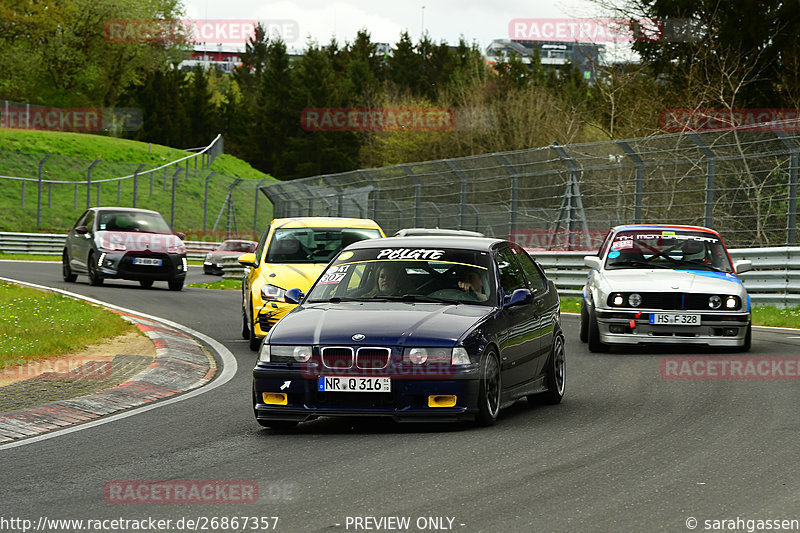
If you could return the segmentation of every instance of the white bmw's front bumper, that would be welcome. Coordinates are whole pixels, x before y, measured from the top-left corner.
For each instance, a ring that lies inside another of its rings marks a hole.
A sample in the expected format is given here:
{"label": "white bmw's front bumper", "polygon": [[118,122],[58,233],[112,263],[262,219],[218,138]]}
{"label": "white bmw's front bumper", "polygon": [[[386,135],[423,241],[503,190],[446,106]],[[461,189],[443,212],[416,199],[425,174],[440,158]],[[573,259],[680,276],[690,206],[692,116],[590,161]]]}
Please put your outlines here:
{"label": "white bmw's front bumper", "polygon": [[725,347],[736,347],[744,345],[750,318],[750,312],[723,312],[717,313],[701,312],[701,325],[656,325],[650,323],[650,313],[664,313],[664,310],[623,311],[616,309],[596,309],[596,313],[600,342],[608,344],[700,344]]}

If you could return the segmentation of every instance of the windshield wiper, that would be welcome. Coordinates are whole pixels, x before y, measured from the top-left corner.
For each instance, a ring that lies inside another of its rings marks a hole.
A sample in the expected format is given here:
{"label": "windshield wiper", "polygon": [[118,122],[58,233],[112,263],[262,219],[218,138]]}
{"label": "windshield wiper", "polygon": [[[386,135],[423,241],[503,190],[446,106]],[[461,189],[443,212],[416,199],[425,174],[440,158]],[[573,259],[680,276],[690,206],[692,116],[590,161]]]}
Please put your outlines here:
{"label": "windshield wiper", "polygon": [[612,268],[621,267],[633,267],[654,268],[669,269],[670,267],[663,265],[651,263],[644,261],[632,260],[630,261],[617,261],[608,266]]}
{"label": "windshield wiper", "polygon": [[456,304],[463,303],[460,301],[455,299],[441,298],[427,296],[415,294],[405,294],[401,296],[379,296],[375,298],[390,301],[415,302],[434,303],[443,303]]}

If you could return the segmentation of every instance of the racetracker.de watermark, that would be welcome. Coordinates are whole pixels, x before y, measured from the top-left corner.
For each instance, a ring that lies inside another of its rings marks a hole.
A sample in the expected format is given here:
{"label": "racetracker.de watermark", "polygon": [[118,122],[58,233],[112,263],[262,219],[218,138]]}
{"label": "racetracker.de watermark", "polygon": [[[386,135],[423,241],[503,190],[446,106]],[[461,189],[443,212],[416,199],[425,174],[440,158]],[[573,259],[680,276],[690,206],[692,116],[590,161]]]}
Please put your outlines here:
{"label": "racetracker.de watermark", "polygon": [[418,108],[400,108],[386,107],[384,108],[304,108],[301,113],[301,127],[307,131],[441,131],[452,130],[455,125],[455,113],[453,109],[436,107]]}
{"label": "racetracker.de watermark", "polygon": [[14,381],[31,379],[54,380],[101,379],[108,379],[112,373],[112,360],[107,356],[68,356],[51,359],[29,361],[21,365],[4,368],[0,373],[0,382],[8,380]]}
{"label": "racetracker.de watermark", "polygon": [[286,44],[299,40],[299,25],[296,20],[286,19],[265,20],[245,19],[196,19],[164,20],[154,19],[148,20],[124,19],[108,20],[104,26],[104,36],[109,42],[128,43],[170,43],[175,44],[188,43],[245,44],[255,36],[255,29],[260,23],[268,36],[279,36]]}
{"label": "racetracker.de watermark", "polygon": [[669,108],[661,111],[659,121],[661,130],[670,132],[746,129],[748,131],[774,131],[795,132],[800,131],[800,109],[782,108],[753,108],[731,109],[707,108],[692,109],[686,108]]}
{"label": "racetracker.de watermark", "polygon": [[5,101],[0,101],[0,128],[87,132],[111,130],[128,131],[135,131],[140,129],[142,125],[142,110],[138,108],[108,108],[78,107],[64,108],[43,106]]}
{"label": "racetracker.de watermark", "polygon": [[252,504],[257,502],[259,498],[259,485],[254,481],[187,480],[140,481],[136,480],[121,480],[104,483],[104,500],[110,504]]}
{"label": "racetracker.de watermark", "polygon": [[800,357],[712,356],[670,356],[660,359],[660,373],[662,378],[666,380],[740,380],[745,381],[774,380],[779,381],[800,380]]}
{"label": "racetracker.de watermark", "polygon": [[699,40],[703,35],[698,22],[686,19],[663,19],[589,18],[585,19],[517,18],[510,21],[508,25],[509,36],[511,40],[593,43],[665,42],[690,42]]}

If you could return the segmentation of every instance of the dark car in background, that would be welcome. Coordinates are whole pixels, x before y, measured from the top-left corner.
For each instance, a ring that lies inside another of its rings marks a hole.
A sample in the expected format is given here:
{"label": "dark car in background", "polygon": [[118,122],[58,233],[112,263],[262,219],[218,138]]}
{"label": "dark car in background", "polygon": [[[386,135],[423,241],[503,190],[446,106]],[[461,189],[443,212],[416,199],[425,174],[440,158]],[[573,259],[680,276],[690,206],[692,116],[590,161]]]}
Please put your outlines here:
{"label": "dark car in background", "polygon": [[170,290],[178,291],[182,289],[188,268],[185,247],[180,233],[175,234],[161,214],[151,210],[117,207],[96,207],[85,210],[68,233],[62,256],[63,280],[69,282],[74,282],[79,274],[88,276],[90,285],[101,285],[105,279],[122,279],[138,281],[143,288],[150,288],[155,281],[166,281]]}
{"label": "dark car in background", "polygon": [[369,240],[354,243],[336,255],[305,296],[297,288],[285,292],[286,302],[300,303],[270,330],[261,346],[253,375],[253,401],[256,420],[265,427],[284,428],[321,416],[385,416],[400,421],[452,421],[473,419],[480,425],[494,424],[501,409],[526,396],[529,401],[556,404],[563,398],[565,383],[565,353],[557,290],[538,265],[518,244],[498,239],[453,236],[444,241],[441,237],[411,237]]}
{"label": "dark car in background", "polygon": [[205,274],[222,275],[223,258],[227,257],[237,257],[245,253],[251,253],[255,251],[258,244],[256,241],[231,239],[223,241],[220,247],[207,254],[204,260],[203,269]]}

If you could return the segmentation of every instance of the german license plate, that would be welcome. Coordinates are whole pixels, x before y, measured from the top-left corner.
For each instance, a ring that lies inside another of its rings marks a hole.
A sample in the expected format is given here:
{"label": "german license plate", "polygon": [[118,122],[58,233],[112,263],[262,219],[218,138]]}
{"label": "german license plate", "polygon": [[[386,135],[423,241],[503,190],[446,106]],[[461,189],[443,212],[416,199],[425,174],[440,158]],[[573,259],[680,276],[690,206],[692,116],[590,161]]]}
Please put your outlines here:
{"label": "german license plate", "polygon": [[391,392],[391,378],[385,377],[377,378],[355,377],[328,377],[320,376],[318,379],[318,391],[333,392],[331,391],[344,392]]}
{"label": "german license plate", "polygon": [[156,258],[151,258],[135,257],[133,260],[133,264],[137,265],[156,266],[161,266],[163,260]]}
{"label": "german license plate", "polygon": [[657,325],[681,325],[696,326],[701,324],[700,316],[699,314],[679,313],[650,313],[650,324]]}

